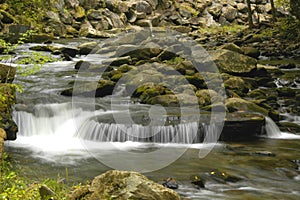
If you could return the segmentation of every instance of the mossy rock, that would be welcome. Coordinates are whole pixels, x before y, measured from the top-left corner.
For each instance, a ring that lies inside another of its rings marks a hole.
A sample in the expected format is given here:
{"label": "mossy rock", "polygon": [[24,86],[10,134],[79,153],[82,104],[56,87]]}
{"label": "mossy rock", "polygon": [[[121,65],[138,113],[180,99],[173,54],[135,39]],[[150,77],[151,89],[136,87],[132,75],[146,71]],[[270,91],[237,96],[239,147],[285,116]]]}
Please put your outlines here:
{"label": "mossy rock", "polygon": [[223,73],[227,73],[233,75],[243,75],[248,76],[252,74],[256,69],[257,60],[253,58],[240,54],[236,52],[222,49],[223,50],[218,50],[210,52],[212,59],[219,69],[219,71]]}
{"label": "mossy rock", "polygon": [[260,113],[266,116],[268,116],[269,111],[257,105],[256,104],[249,101],[245,100],[241,98],[228,98],[225,104],[228,111],[232,113],[233,112],[238,112],[236,111],[243,112],[249,112]]}
{"label": "mossy rock", "polygon": [[244,81],[242,78],[238,77],[232,77],[223,82],[226,89],[229,89],[234,91],[240,96],[245,96],[251,88],[252,88],[250,84]]}
{"label": "mossy rock", "polygon": [[153,105],[157,104],[168,107],[188,106],[194,105],[198,105],[198,98],[195,96],[187,94],[169,94],[165,95],[162,95],[156,96],[152,98],[148,101],[149,104],[153,104]]}
{"label": "mossy rock", "polygon": [[170,90],[162,85],[160,84],[149,83],[145,83],[137,88],[133,95],[134,97],[138,97],[142,103],[146,103],[151,104],[150,99],[157,96],[162,95],[169,93],[170,93]]}
{"label": "mossy rock", "polygon": [[280,122],[279,125],[280,125],[279,127],[281,131],[289,132],[293,133],[300,134],[300,125],[292,122]]}
{"label": "mossy rock", "polygon": [[228,43],[223,45],[219,48],[222,49],[224,49],[236,52],[240,54],[243,54],[243,52],[241,48],[235,44],[233,43]]}
{"label": "mossy rock", "polygon": [[101,79],[98,83],[90,82],[78,82],[71,88],[65,90],[61,92],[61,95],[67,96],[71,96],[75,95],[76,96],[95,97],[103,97],[112,94],[115,86],[115,82],[108,80]]}
{"label": "mossy rock", "polygon": [[197,98],[198,96],[198,100],[200,107],[204,107],[210,105],[210,104],[214,104],[222,102],[224,100],[216,91],[209,89],[201,89],[203,90],[198,90],[196,93]]}

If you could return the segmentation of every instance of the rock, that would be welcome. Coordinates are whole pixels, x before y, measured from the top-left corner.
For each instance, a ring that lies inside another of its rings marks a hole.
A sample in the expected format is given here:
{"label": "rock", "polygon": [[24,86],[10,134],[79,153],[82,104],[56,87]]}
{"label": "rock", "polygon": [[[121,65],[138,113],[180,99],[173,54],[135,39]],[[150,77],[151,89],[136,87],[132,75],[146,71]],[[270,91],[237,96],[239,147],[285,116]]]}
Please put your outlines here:
{"label": "rock", "polygon": [[79,36],[85,37],[96,38],[108,38],[113,37],[113,34],[110,34],[106,32],[99,31],[93,28],[93,26],[89,23],[91,22],[86,22],[82,24],[80,29],[79,32]]}
{"label": "rock", "polygon": [[258,58],[260,55],[260,51],[258,49],[251,47],[242,47],[241,49],[245,55],[255,58]]}
{"label": "rock", "polygon": [[55,194],[50,188],[45,185],[41,185],[39,188],[39,193],[41,197],[41,200],[45,200],[52,199],[55,195]]}
{"label": "rock", "polygon": [[194,95],[184,94],[180,93],[182,94],[175,94],[177,95],[172,94],[160,95],[154,97],[150,99],[147,103],[152,105],[159,104],[163,106],[169,107],[188,106],[194,105],[198,105],[198,100],[196,96]]}
{"label": "rock", "polygon": [[225,44],[220,47],[220,49],[224,49],[236,52],[240,54],[243,54],[243,52],[241,48],[233,43],[228,43],[226,44]]}
{"label": "rock", "polygon": [[218,19],[220,16],[222,12],[223,5],[217,3],[213,5],[208,8],[207,11],[215,18],[213,19]]}
{"label": "rock", "polygon": [[217,170],[214,170],[210,172],[205,174],[208,180],[206,181],[211,180],[215,181],[219,183],[233,182],[237,182],[241,180],[242,180],[242,179],[236,176],[231,175],[225,172],[221,172]]}
{"label": "rock", "polygon": [[226,89],[234,90],[239,96],[243,96],[252,88],[250,84],[245,82],[242,78],[238,77],[230,77],[230,78],[225,81],[224,80],[224,85]]}
{"label": "rock", "polygon": [[264,115],[258,114],[249,114],[249,112],[236,112],[232,113],[227,113],[223,129],[220,138],[221,141],[247,141],[255,139],[257,139],[258,136],[263,134],[265,132],[263,132],[265,124],[265,119]]}
{"label": "rock", "polygon": [[178,184],[175,179],[171,178],[167,178],[167,179],[163,181],[162,185],[167,188],[172,189],[178,189]]}
{"label": "rock", "polygon": [[194,176],[192,181],[190,182],[193,184],[199,189],[201,188],[205,188],[205,184],[204,180],[203,180],[199,177],[198,176]]}
{"label": "rock", "polygon": [[300,125],[297,124],[297,123],[282,121],[278,123],[280,124],[280,130],[285,132],[296,133],[300,133]]}
{"label": "rock", "polygon": [[249,75],[255,71],[256,69],[257,60],[253,58],[243,55],[232,51],[221,49],[223,50],[218,50],[210,52],[212,59],[219,69],[220,72],[222,72],[234,75]]}
{"label": "rock", "polygon": [[79,51],[77,48],[65,47],[60,48],[59,50],[62,54],[67,55],[71,57],[75,57]]}
{"label": "rock", "polygon": [[260,113],[266,116],[268,115],[268,111],[265,109],[249,101],[239,98],[229,98],[227,99],[226,100],[226,104],[225,102],[226,107],[229,112],[237,112],[235,111],[243,112],[247,112]]}
{"label": "rock", "polygon": [[247,13],[248,9],[246,4],[244,3],[237,3],[237,10],[242,13]]}
{"label": "rock", "polygon": [[141,85],[137,88],[133,95],[134,97],[138,97],[141,101],[141,103],[150,103],[149,100],[154,97],[168,93],[168,89],[163,86],[159,84],[156,84],[149,82]]}
{"label": "rock", "polygon": [[89,69],[89,68],[91,65],[91,63],[86,61],[81,60],[79,61],[75,64],[75,69],[77,70],[82,69],[80,70],[85,70]]}
{"label": "rock", "polygon": [[72,87],[73,88],[67,89],[61,92],[61,95],[67,96],[71,96],[73,95],[77,96],[94,97],[103,97],[109,95],[111,95],[114,89],[115,85],[114,81],[106,80],[103,79],[99,81],[98,82],[97,84],[92,82],[82,83],[75,83],[77,84]]}
{"label": "rock", "polygon": [[198,100],[200,107],[204,107],[208,105],[220,102],[222,102],[223,99],[216,91],[208,89],[201,89],[203,90],[198,90],[196,93],[197,98],[198,96]]}
{"label": "rock", "polygon": [[136,172],[120,171],[115,170],[111,170],[95,178],[92,182],[91,186],[88,187],[88,192],[86,188],[82,189],[78,189],[73,192],[73,194],[77,194],[69,197],[70,200],[74,200],[79,198],[86,199],[107,199],[112,198],[121,200],[134,199],[160,200],[180,200],[180,196],[174,191],[154,182],[150,180],[144,176]]}
{"label": "rock", "polygon": [[257,151],[251,154],[253,155],[262,156],[274,157],[277,156],[273,153],[268,151]]}
{"label": "rock", "polygon": [[28,39],[28,42],[35,43],[42,43],[46,42],[51,41],[54,39],[54,35],[50,33],[51,34],[43,33],[33,33],[33,35],[32,33]]}
{"label": "rock", "polygon": [[15,67],[7,66],[9,65],[0,64],[0,83],[12,83],[12,82],[14,79],[14,77],[16,73],[16,69]]}
{"label": "rock", "polygon": [[136,4],[136,8],[135,8],[137,12],[142,13],[146,13],[147,15],[152,13],[152,6],[146,1],[137,1]]}
{"label": "rock", "polygon": [[98,42],[86,42],[88,43],[84,43],[80,45],[77,47],[79,50],[79,54],[82,55],[87,55],[93,51],[94,52],[95,52],[99,49],[97,48],[98,46]]}
{"label": "rock", "polygon": [[76,21],[82,21],[85,17],[85,9],[83,7],[79,6],[76,7],[74,12],[72,12],[72,14]]}
{"label": "rock", "polygon": [[237,13],[236,7],[235,9],[233,6],[228,5],[228,6],[222,8],[222,15],[227,21],[232,22],[233,22],[234,18],[235,20],[237,16],[238,11]]}
{"label": "rock", "polygon": [[0,138],[5,139],[7,138],[6,133],[4,129],[0,128]]}
{"label": "rock", "polygon": [[102,61],[102,64],[105,65],[116,66],[120,66],[124,64],[131,64],[132,61],[130,56],[125,56],[123,57],[109,58]]}

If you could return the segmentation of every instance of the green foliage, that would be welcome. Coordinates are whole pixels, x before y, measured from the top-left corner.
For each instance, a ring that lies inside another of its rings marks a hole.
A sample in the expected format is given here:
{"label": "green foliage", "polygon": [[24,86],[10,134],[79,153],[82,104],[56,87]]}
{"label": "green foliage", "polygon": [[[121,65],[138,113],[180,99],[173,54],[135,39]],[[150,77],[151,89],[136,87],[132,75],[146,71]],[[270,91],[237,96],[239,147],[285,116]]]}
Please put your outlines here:
{"label": "green foliage", "polygon": [[12,14],[17,15],[21,15],[23,16],[19,16],[19,20],[24,24],[32,25],[32,22],[35,26],[39,26],[40,23],[44,17],[44,11],[48,9],[45,8],[49,7],[49,1],[47,0],[29,0],[31,1],[25,0],[27,1],[21,0],[6,0],[7,5],[8,4]]}
{"label": "green foliage", "polygon": [[6,153],[4,154],[2,162],[0,160],[0,200],[16,200],[20,199],[25,200],[30,200],[41,199],[39,191],[39,187],[43,185],[51,189],[55,194],[54,196],[48,199],[57,199],[62,200],[66,199],[67,194],[70,193],[71,189],[80,187],[79,185],[70,187],[67,185],[60,182],[56,180],[47,179],[40,183],[35,182],[33,183],[19,176],[17,172],[13,171],[12,165]]}
{"label": "green foliage", "polygon": [[[46,63],[55,62],[59,60],[48,54],[41,52],[25,52],[24,54],[23,52],[23,57],[17,61],[18,66],[17,69],[19,73],[23,76],[27,76],[35,73],[39,71]],[[25,33],[21,35],[16,44],[12,44],[4,40],[0,39],[0,45],[4,49],[3,53],[6,54],[0,57],[0,61],[3,60],[11,60],[13,56],[9,54],[14,51],[17,47],[23,44],[30,38],[32,34],[36,33],[36,31],[32,30],[30,30]]]}
{"label": "green foliage", "polygon": [[170,60],[163,61],[167,64],[172,65],[177,65],[181,63],[183,60],[184,62],[184,58],[180,57],[176,57],[174,58],[173,58]]}

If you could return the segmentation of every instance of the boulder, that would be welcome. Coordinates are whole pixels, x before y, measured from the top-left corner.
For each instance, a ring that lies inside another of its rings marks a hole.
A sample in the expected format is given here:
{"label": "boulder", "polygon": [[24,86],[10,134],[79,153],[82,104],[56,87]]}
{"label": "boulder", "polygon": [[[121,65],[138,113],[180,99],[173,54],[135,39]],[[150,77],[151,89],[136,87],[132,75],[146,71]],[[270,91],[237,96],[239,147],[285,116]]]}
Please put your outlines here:
{"label": "boulder", "polygon": [[234,90],[239,96],[243,96],[248,93],[248,92],[251,88],[251,86],[250,84],[245,82],[242,78],[238,77],[230,77],[230,78],[225,81],[224,80],[224,85],[226,89]]}
{"label": "boulder", "polygon": [[265,125],[265,118],[263,115],[257,114],[252,114],[240,112],[235,112],[233,113],[227,113],[223,129],[220,138],[220,140],[225,141],[248,141],[254,139],[258,136],[263,134],[263,129]]}
{"label": "boulder", "polygon": [[212,59],[219,69],[220,72],[222,72],[234,75],[251,75],[256,69],[257,60],[253,58],[240,54],[236,52],[222,49],[221,50],[217,50],[210,52]]}
{"label": "boulder", "polygon": [[103,97],[112,94],[115,86],[115,84],[113,81],[101,79],[96,85],[94,82],[80,82],[75,85],[71,88],[65,90],[61,92],[61,95],[67,96],[71,96],[73,95],[77,96],[96,97]]}
{"label": "boulder", "polygon": [[237,9],[232,6],[228,5],[228,6],[222,8],[222,15],[227,21],[232,22],[236,19],[237,15],[238,14]]}
{"label": "boulder", "polygon": [[89,42],[81,44],[77,47],[79,50],[79,54],[82,55],[86,55],[92,52],[92,51],[95,52],[97,51],[98,42]]}
{"label": "boulder", "polygon": [[203,90],[198,90],[196,93],[196,95],[198,98],[199,105],[202,107],[204,107],[208,105],[220,102],[222,102],[223,99],[216,91],[208,89],[201,89]]}
{"label": "boulder", "polygon": [[134,199],[161,200],[180,200],[180,196],[174,191],[154,182],[150,180],[146,177],[136,172],[123,171],[111,170],[101,175],[96,177],[92,182],[90,186],[85,187],[77,189],[69,196],[69,200],[84,199],[117,199],[121,200]]}
{"label": "boulder", "polygon": [[169,107],[186,106],[194,105],[198,105],[198,98],[194,95],[186,94],[183,93],[179,94],[175,94],[177,95],[171,94],[169,94],[156,96],[150,99],[147,103],[152,105],[159,104],[163,106]]}
{"label": "boulder", "polygon": [[260,113],[266,116],[268,116],[268,110],[265,109],[257,105],[256,104],[249,101],[245,100],[241,98],[229,98],[227,99],[225,104],[226,108],[229,112],[245,112]]}

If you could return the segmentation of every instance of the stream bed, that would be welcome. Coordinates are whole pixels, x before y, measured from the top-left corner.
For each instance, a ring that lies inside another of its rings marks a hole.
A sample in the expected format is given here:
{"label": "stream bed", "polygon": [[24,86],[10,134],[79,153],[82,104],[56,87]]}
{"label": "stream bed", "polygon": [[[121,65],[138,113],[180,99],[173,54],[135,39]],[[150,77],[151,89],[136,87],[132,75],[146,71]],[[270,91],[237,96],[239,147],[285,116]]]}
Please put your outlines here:
{"label": "stream bed", "polygon": [[[300,173],[299,169],[300,157],[300,137],[287,133],[281,133],[275,125],[271,124],[271,136],[278,135],[274,138],[260,138],[254,141],[235,143],[201,143],[191,144],[131,142],[105,142],[93,141],[87,142],[75,136],[79,127],[92,117],[118,111],[111,108],[112,99],[115,99],[120,109],[129,106],[132,110],[149,109],[146,105],[135,104],[125,97],[111,97],[98,98],[94,100],[94,110],[84,107],[73,107],[72,98],[62,96],[58,93],[67,88],[69,82],[76,79],[74,66],[78,60],[89,58],[77,57],[72,61],[63,61],[47,64],[36,74],[24,77],[17,74],[15,82],[24,85],[24,92],[17,95],[17,102],[13,115],[19,127],[18,139],[14,141],[6,141],[6,150],[9,154],[16,169],[24,176],[34,181],[40,181],[46,178],[60,179],[65,178],[70,185],[87,181],[117,165],[122,169],[128,167],[138,170],[154,181],[161,182],[169,177],[176,179],[180,187],[176,191],[181,195],[189,199],[300,199]],[[163,153],[155,155],[155,159],[150,159],[146,156],[140,156],[132,160],[123,157],[123,153],[132,153],[143,155],[157,151],[163,148]],[[197,177],[203,179],[206,188],[199,188],[191,183]],[[209,150],[203,157],[199,158],[199,152]],[[188,134],[192,126],[181,128]],[[117,92],[122,92],[122,88],[118,88]],[[160,162],[169,164],[156,165]],[[293,120],[299,120],[298,116]],[[168,157],[172,157],[171,162]]]}

